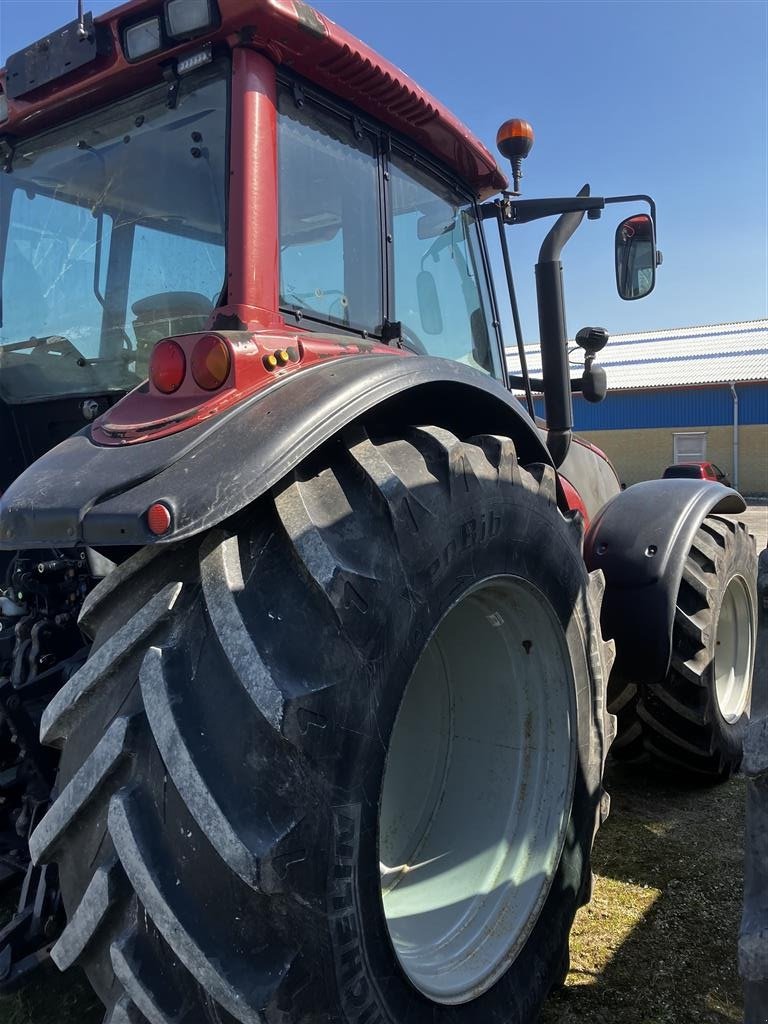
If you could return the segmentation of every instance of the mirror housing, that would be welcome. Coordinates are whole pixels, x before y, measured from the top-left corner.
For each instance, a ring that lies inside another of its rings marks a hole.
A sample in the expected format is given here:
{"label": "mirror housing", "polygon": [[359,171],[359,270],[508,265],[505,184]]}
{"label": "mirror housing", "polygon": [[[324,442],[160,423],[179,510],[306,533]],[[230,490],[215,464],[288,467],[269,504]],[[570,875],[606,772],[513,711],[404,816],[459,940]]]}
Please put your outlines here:
{"label": "mirror housing", "polygon": [[593,361],[593,357],[588,357],[585,366],[581,380],[581,393],[585,400],[594,404],[601,402],[607,395],[607,377],[604,368]]}
{"label": "mirror housing", "polygon": [[647,214],[635,214],[622,221],[617,228],[615,238],[615,251],[616,283],[619,296],[625,300],[634,300],[648,296],[655,286],[656,268],[661,261],[656,249],[653,219]]}

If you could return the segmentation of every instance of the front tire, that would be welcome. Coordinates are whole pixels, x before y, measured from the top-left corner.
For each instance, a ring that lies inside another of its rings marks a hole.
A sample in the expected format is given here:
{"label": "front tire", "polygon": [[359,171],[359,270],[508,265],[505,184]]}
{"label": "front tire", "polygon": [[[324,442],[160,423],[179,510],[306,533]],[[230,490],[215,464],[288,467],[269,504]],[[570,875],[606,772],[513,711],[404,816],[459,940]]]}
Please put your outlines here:
{"label": "front tire", "polygon": [[82,963],[113,1024],[218,1024],[235,1020],[248,1024],[394,1024],[427,1018],[438,1024],[483,1024],[493,1019],[529,1024],[562,972],[573,915],[589,895],[592,836],[605,810],[600,778],[612,726],[603,702],[612,653],[599,634],[600,574],[587,575],[580,555],[581,523],[558,512],[551,467],[518,467],[511,441],[483,436],[464,443],[441,429],[420,427],[401,439],[374,442],[362,434],[329,444],[271,496],[224,528],[173,549],[143,550],[115,571],[85,604],[84,621],[96,637],[91,658],[45,712],[46,739],[64,746],[58,800],[32,839],[35,859],[58,859],[69,924],[53,953],[59,967]]}
{"label": "front tire", "polygon": [[624,762],[650,759],[663,773],[705,781],[725,780],[740,766],[749,715],[756,636],[756,546],[743,523],[712,515],[706,518],[697,532],[685,563],[676,603],[670,670],[664,682],[638,685],[612,674],[609,687],[609,708],[618,718],[618,735],[611,754]]}

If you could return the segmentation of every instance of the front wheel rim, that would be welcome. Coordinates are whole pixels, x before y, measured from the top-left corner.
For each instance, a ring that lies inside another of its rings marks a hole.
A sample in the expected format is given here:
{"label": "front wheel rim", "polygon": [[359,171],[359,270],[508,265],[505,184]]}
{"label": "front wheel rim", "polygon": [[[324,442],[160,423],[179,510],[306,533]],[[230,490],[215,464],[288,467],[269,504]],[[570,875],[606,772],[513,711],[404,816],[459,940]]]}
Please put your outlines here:
{"label": "front wheel rim", "polygon": [[576,760],[575,693],[573,670],[565,634],[552,607],[540,591],[519,577],[504,576],[485,581],[465,594],[446,614],[427,644],[408,684],[390,737],[379,816],[379,848],[383,910],[395,954],[410,983],[436,1003],[459,1004],[477,998],[500,978],[523,946],[546,899],[560,859],[572,801]]}
{"label": "front wheel rim", "polygon": [[725,720],[731,723],[737,721],[746,710],[751,690],[751,679],[754,648],[754,629],[751,600],[745,580],[740,576],[734,576],[729,582],[722,600],[716,628],[714,660],[715,693],[720,713]]}

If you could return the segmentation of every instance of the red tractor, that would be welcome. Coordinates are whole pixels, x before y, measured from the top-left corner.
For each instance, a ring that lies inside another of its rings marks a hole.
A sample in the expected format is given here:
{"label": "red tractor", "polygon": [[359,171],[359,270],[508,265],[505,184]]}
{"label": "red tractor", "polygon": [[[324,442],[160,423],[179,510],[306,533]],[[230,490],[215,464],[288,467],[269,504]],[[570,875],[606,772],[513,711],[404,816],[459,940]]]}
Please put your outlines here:
{"label": "red tractor", "polygon": [[[738,764],[754,650],[754,546],[741,526],[718,515],[744,509],[736,492],[702,480],[658,480],[623,491],[605,455],[573,436],[571,392],[603,398],[606,376],[594,361],[608,334],[592,327],[578,332],[586,364],[579,380],[569,376],[560,253],[577,226],[613,202],[647,202],[617,233],[617,281],[624,299],[648,293],[656,277],[655,208],[648,196],[519,199],[516,181],[533,136],[526,122],[507,122],[498,143],[513,163],[515,192],[486,148],[437,101],[367,47],[300,0],[135,0],[97,19],[86,16],[11,58],[0,81],[2,319],[0,349],[3,412],[16,426],[48,424],[51,443],[70,431],[73,409],[83,425],[18,476],[1,497],[0,543],[12,559],[2,608],[9,675],[0,685],[19,836],[31,833],[25,928],[46,899],[54,906],[45,931],[17,931],[6,966],[55,931],[55,864],[67,921],[51,952],[59,967],[81,964],[113,1023],[363,1024],[529,1022],[568,967],[568,934],[577,908],[590,898],[592,838],[608,807],[600,780],[619,713],[621,756],[650,755],[670,768],[717,779]],[[506,227],[556,215],[536,267],[543,378],[509,377],[484,229],[497,225],[515,314]],[[31,754],[41,762],[34,789],[19,768]],[[544,393],[546,422],[533,417],[533,391]]]}

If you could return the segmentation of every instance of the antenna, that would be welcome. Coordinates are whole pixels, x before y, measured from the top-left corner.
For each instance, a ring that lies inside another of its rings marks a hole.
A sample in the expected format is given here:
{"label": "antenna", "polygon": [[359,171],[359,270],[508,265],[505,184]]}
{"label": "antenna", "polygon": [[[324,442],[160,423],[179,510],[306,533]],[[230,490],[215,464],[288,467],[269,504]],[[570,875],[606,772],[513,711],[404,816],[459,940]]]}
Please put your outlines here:
{"label": "antenna", "polygon": [[78,18],[77,35],[80,40],[86,40],[89,36],[89,32],[85,27],[83,5],[83,0],[77,0],[78,14]]}

